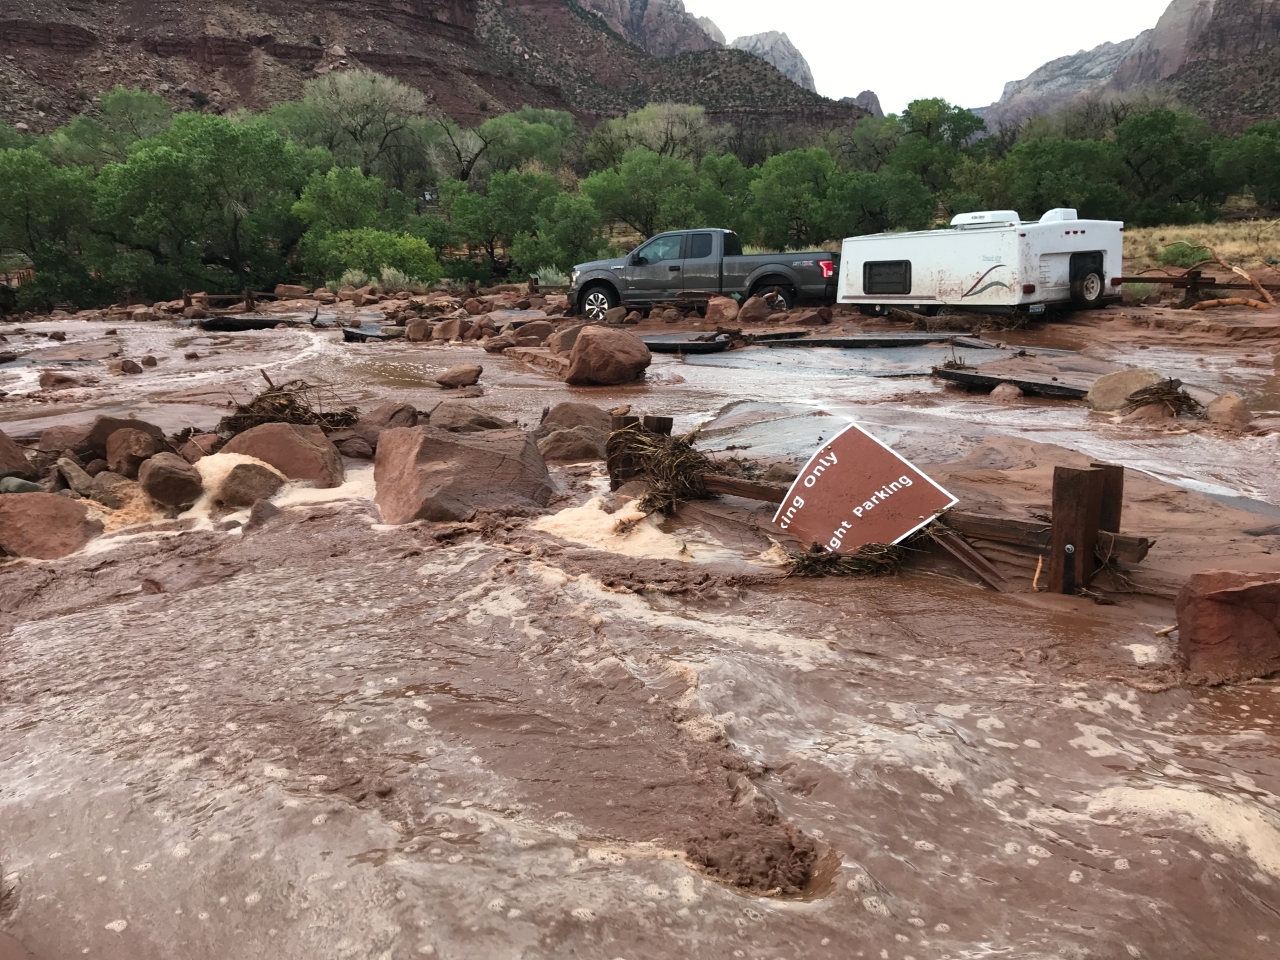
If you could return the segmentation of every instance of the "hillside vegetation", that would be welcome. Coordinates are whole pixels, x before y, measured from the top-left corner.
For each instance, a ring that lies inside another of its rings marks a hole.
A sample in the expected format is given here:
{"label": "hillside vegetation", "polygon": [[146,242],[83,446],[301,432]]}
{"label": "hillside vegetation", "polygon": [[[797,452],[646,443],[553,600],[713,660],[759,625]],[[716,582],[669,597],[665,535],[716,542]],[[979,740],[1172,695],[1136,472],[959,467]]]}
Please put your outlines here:
{"label": "hillside vegetation", "polygon": [[[823,246],[855,234],[929,227],[955,213],[975,209],[1016,209],[1029,220],[1054,207],[1076,207],[1082,216],[1125,220],[1140,227],[1214,220],[1229,197],[1247,195],[1259,209],[1280,209],[1280,123],[1261,124],[1237,137],[1214,135],[1196,116],[1163,107],[1088,109],[1029,124],[1015,139],[982,136],[982,120],[941,100],[916,100],[901,114],[812,131],[808,141],[752,145],[761,159],[743,151],[741,127],[715,122],[702,107],[656,103],[587,130],[567,111],[527,108],[464,127],[434,112],[420,91],[373,72],[334,72],[308,82],[303,98],[256,113],[176,113],[157,95],[118,87],[96,110],[41,138],[0,128],[0,253],[20,253],[37,277],[19,289],[23,308],[65,302],[88,307],[121,298],[168,300],[184,289],[231,291],[288,281],[327,282],[355,269],[375,278],[387,267],[406,283],[430,284],[444,277],[481,280],[543,270],[562,271],[608,252],[612,237],[644,238],[668,229],[715,226],[736,230],[748,244],[776,250]],[[1182,234],[1159,233],[1147,245]]]}

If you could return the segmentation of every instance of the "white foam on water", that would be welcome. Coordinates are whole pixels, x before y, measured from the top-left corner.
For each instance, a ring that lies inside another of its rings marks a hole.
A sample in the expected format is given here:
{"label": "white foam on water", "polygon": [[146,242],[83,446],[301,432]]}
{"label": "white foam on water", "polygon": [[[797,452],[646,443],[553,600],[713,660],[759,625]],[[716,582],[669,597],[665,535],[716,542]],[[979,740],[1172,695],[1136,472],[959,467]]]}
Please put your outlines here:
{"label": "white foam on water", "polygon": [[655,515],[647,515],[639,509],[639,501],[632,501],[612,514],[605,512],[604,498],[593,498],[582,506],[568,508],[550,516],[541,518],[530,525],[532,529],[551,534],[566,540],[615,554],[642,559],[663,559],[691,562],[742,558],[707,538],[700,541],[685,540],[666,533],[660,529],[661,519]]}
{"label": "white foam on water", "polygon": [[1139,788],[1112,787],[1094,796],[1086,807],[1091,818],[1109,812],[1121,819],[1174,820],[1205,842],[1218,844],[1250,858],[1260,869],[1275,877],[1280,877],[1280,827],[1274,815],[1253,804],[1199,790],[1168,787]]}

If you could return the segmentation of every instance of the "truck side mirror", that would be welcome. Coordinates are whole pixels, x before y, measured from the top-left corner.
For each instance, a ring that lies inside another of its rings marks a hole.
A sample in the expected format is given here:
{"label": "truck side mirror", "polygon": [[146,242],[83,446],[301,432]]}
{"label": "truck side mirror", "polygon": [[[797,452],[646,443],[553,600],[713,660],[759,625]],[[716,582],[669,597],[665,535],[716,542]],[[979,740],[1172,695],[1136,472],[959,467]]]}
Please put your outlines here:
{"label": "truck side mirror", "polygon": [[644,258],[639,254],[633,254],[630,258],[630,266],[642,266],[645,262]]}

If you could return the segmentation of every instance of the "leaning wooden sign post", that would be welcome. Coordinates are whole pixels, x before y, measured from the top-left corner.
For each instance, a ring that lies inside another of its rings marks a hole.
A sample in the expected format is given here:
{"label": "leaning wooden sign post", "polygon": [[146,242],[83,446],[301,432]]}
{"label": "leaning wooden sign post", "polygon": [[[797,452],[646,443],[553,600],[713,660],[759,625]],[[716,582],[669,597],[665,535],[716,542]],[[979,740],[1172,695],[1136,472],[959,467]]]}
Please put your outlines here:
{"label": "leaning wooden sign post", "polygon": [[958,503],[956,498],[883,443],[853,423],[819,449],[798,476],[773,519],[778,526],[805,543],[816,544],[835,553],[850,554],[869,544],[898,544]]}

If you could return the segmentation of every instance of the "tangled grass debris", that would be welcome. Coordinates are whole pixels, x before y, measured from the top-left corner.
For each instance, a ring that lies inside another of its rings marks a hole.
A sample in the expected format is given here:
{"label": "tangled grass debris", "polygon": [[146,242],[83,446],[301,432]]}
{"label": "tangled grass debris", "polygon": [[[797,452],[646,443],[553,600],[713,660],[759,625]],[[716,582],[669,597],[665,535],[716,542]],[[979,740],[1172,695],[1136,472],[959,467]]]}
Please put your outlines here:
{"label": "tangled grass debris", "polygon": [[809,578],[820,577],[883,576],[898,573],[907,557],[908,549],[902,546],[885,544],[868,544],[847,555],[834,553],[815,543],[808,551],[788,551],[788,578],[793,576]]}
{"label": "tangled grass debris", "polygon": [[1182,381],[1171,378],[1137,391],[1130,395],[1122,413],[1126,414],[1131,413],[1142,407],[1154,404],[1163,404],[1176,416],[1203,418],[1206,412],[1203,405],[1183,389]]}
{"label": "tangled grass debris", "polygon": [[358,416],[354,407],[342,405],[329,385],[313,384],[301,379],[288,382],[277,386],[263,373],[269,387],[247,403],[236,405],[234,412],[220,420],[217,431],[221,436],[230,437],[266,423],[284,423],[300,425],[313,425],[329,430],[351,427],[357,422]]}
{"label": "tangled grass debris", "polygon": [[666,436],[647,431],[637,425],[612,432],[607,443],[608,463],[628,464],[632,476],[643,476],[649,482],[650,490],[640,502],[640,509],[647,514],[660,512],[668,516],[673,515],[681,502],[708,498],[703,475],[715,471],[709,458],[694,447],[698,434],[697,430],[682,437]]}

